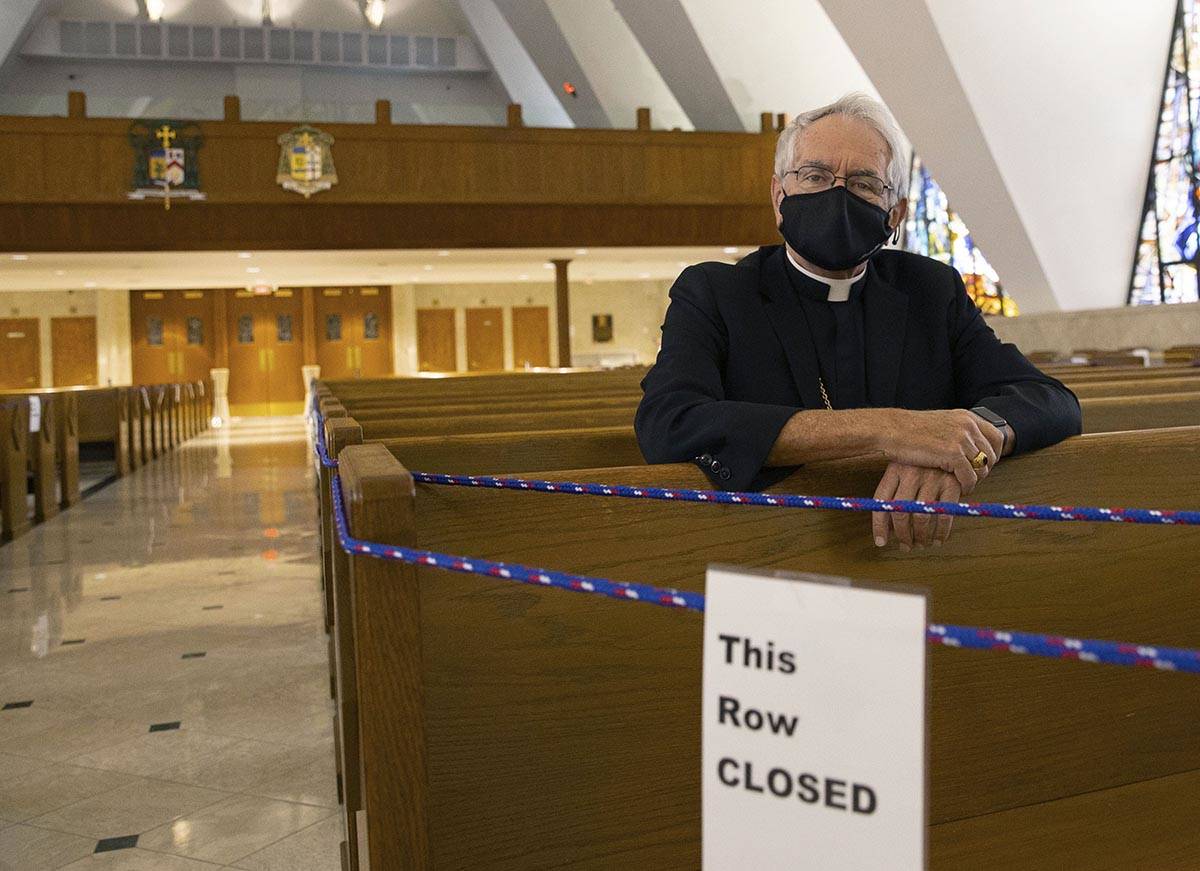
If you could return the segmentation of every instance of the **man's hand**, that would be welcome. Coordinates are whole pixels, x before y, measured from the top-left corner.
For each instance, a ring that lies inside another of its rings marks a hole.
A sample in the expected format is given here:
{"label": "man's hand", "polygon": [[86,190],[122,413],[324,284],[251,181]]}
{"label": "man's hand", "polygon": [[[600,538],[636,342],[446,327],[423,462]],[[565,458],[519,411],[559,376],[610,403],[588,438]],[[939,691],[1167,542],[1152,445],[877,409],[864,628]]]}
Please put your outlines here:
{"label": "man's hand", "polygon": [[[940,469],[916,466],[892,461],[887,468],[874,494],[875,499],[883,501],[916,500],[929,502],[938,501],[958,502],[961,496],[961,486],[955,475]],[[953,519],[951,515],[935,515],[874,512],[872,516],[872,530],[876,546],[884,547],[893,531],[901,550],[907,552],[914,544],[919,547],[931,544],[942,545],[950,535]]]}
{"label": "man's hand", "polygon": [[[893,417],[891,426],[881,436],[881,446],[887,458],[895,464],[924,467],[950,473],[957,479],[962,495],[969,494],[996,462],[1003,443],[1003,436],[997,428],[966,409],[920,411],[890,410]],[[981,451],[986,455],[986,464],[976,471],[970,461]]]}

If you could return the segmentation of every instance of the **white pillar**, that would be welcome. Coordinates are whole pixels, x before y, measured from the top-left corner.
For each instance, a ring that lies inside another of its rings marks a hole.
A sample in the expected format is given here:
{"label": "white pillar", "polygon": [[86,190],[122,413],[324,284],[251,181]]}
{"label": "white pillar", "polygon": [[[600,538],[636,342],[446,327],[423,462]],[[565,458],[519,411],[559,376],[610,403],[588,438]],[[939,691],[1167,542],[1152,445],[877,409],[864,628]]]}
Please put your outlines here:
{"label": "white pillar", "polygon": [[301,369],[303,382],[305,386],[304,414],[306,418],[311,417],[313,396],[312,391],[312,385],[315,380],[319,379],[320,375],[320,365],[303,365]]}
{"label": "white pillar", "polygon": [[228,400],[228,387],[230,370],[226,368],[216,368],[209,370],[213,385],[213,427],[219,427],[228,423],[231,417]]}

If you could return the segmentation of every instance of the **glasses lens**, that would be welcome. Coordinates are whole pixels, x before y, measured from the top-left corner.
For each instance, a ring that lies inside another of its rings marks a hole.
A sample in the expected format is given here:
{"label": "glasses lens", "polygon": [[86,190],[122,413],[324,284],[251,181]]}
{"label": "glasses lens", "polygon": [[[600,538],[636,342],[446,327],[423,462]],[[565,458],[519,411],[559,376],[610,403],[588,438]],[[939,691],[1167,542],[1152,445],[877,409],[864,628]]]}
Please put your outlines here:
{"label": "glasses lens", "polygon": [[847,186],[851,192],[859,196],[871,199],[881,199],[885,191],[885,183],[873,174],[851,175],[847,180]]}
{"label": "glasses lens", "polygon": [[817,192],[827,189],[833,185],[835,177],[832,172],[818,167],[810,166],[804,166],[794,171],[798,186],[802,192]]}

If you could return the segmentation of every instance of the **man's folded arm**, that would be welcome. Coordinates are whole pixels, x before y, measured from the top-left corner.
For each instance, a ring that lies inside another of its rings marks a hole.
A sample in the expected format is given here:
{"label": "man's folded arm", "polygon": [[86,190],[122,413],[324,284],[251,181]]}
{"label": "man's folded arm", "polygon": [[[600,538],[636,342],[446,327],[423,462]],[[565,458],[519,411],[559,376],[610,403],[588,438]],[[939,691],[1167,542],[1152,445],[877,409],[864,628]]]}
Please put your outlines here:
{"label": "man's folded arm", "polygon": [[1044,374],[1025,358],[1015,345],[1003,343],[985,322],[981,313],[968,296],[960,276],[955,271],[956,295],[950,310],[951,343],[957,398],[962,408],[984,406],[1004,418],[1010,425],[1015,442],[1013,452],[1031,451],[1054,444],[1082,432],[1082,417],[1078,398],[1059,381]]}
{"label": "man's folded arm", "polygon": [[716,486],[729,490],[747,489],[754,486],[768,455],[785,424],[799,410],[794,407],[724,399],[722,371],[729,343],[702,268],[692,267],[682,272],[672,289],[663,329],[662,346],[656,362],[641,384],[644,394],[634,421],[640,449],[649,463],[689,462],[700,456],[708,459],[700,465]]}

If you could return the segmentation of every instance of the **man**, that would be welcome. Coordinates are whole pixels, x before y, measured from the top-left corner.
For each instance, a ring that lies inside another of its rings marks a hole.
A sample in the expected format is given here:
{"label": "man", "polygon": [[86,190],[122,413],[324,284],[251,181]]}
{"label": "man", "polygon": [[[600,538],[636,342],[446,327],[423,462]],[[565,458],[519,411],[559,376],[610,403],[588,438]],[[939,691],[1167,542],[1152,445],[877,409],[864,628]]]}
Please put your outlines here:
{"label": "man", "polygon": [[[854,94],[800,116],[779,135],[770,193],[784,245],[762,247],[736,264],[704,263],[684,269],[671,290],[660,354],[642,384],[644,395],[635,418],[639,445],[648,462],[697,461],[718,487],[761,490],[805,463],[880,452],[890,461],[874,495],[879,499],[960,500],[1006,455],[1045,447],[1082,431],[1078,399],[1061,383],[1040,373],[1013,345],[1001,344],[970,299],[956,270],[935,260],[882,247],[899,234],[907,211],[907,173],[899,131],[886,107],[866,95]],[[876,545],[895,539],[902,550],[946,541],[953,519],[877,513],[871,521]]]}

